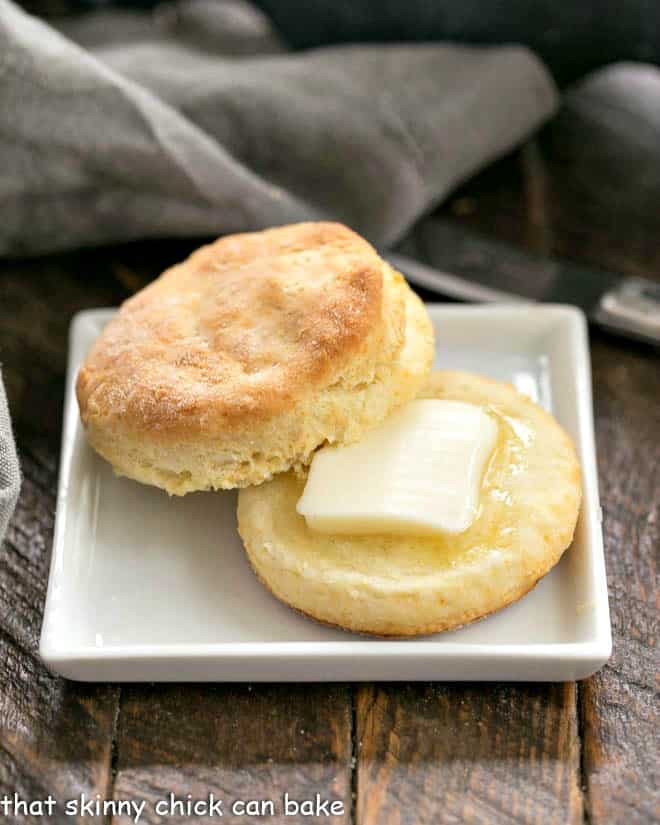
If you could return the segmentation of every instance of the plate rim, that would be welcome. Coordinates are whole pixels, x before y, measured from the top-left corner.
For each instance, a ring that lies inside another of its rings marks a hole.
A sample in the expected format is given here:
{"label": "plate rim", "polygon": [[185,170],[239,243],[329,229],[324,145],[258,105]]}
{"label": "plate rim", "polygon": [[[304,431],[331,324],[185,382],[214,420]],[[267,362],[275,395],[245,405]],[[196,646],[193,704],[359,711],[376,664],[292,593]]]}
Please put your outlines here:
{"label": "plate rim", "polygon": [[39,656],[51,670],[74,679],[68,672],[70,665],[100,662],[148,661],[155,662],[195,660],[219,663],[249,661],[256,656],[272,664],[302,658],[327,662],[342,656],[357,655],[374,661],[431,658],[439,663],[460,658],[476,662],[567,662],[584,665],[589,676],[609,659],[612,651],[612,638],[600,510],[593,415],[590,357],[586,316],[578,307],[561,304],[482,304],[470,305],[435,302],[425,304],[430,316],[486,318],[517,321],[522,313],[537,315],[539,340],[552,333],[555,325],[564,325],[571,336],[571,379],[576,382],[578,437],[584,492],[582,517],[587,519],[590,539],[587,543],[588,568],[593,579],[594,636],[581,641],[504,643],[447,642],[426,637],[410,639],[373,638],[319,641],[235,641],[231,642],[117,645],[102,648],[91,645],[63,644],[56,635],[47,632],[60,561],[64,555],[65,515],[77,419],[70,411],[75,402],[74,383],[74,342],[83,324],[112,316],[118,308],[96,308],[82,310],[73,315],[70,324],[61,448],[52,549],[39,646]]}

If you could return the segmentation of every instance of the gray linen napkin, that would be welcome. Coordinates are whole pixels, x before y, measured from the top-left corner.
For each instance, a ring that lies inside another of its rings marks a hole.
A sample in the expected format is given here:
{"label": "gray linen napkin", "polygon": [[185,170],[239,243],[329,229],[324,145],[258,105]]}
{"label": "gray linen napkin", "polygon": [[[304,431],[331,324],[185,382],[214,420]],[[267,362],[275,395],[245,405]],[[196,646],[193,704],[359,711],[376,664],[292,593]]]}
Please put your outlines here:
{"label": "gray linen napkin", "polygon": [[265,18],[248,5],[236,2],[210,3],[205,0],[168,8],[155,15],[104,12],[60,28],[80,44],[23,12],[7,0],[0,1],[0,254],[19,255],[142,237],[212,235],[305,219],[335,217],[348,223],[376,243],[387,244],[399,239],[417,218],[468,176],[521,141],[554,111],[558,96],[546,70],[530,51],[516,46],[479,48],[441,44],[336,47],[286,54]]}
{"label": "gray linen napkin", "polygon": [[18,461],[14,444],[2,377],[0,371],[0,543],[3,539],[10,518],[17,500],[20,486],[20,474]]}
{"label": "gray linen napkin", "polygon": [[[155,13],[106,11],[58,24],[59,31],[23,12],[8,0],[0,3],[0,255],[22,255],[146,237],[214,235],[324,216],[343,220],[377,244],[392,244],[455,186],[523,139],[556,110],[558,94],[544,66],[527,50],[516,46],[479,48],[441,44],[335,47],[289,54],[263,14],[240,0],[163,5]],[[0,381],[0,540],[16,496],[18,472],[3,390]]]}

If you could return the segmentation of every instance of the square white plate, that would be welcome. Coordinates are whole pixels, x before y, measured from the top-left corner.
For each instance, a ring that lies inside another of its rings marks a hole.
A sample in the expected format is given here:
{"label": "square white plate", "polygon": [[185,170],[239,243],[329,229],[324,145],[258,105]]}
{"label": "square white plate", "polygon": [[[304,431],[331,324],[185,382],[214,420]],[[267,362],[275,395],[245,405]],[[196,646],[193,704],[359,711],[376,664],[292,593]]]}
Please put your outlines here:
{"label": "square white plate", "polygon": [[54,546],[40,648],[41,657],[52,670],[72,679],[154,681],[513,680],[562,681],[587,677],[610,656],[611,641],[594,446],[588,346],[585,319],[576,309],[558,306],[488,307],[433,305],[428,307],[437,331],[437,365],[464,368],[510,381],[553,412],[577,443],[583,469],[584,501],[575,541],[558,566],[526,597],[492,617],[457,631],[411,640],[369,639],[319,625],[279,603],[260,585],[249,568],[235,527],[235,493],[198,493],[179,498],[117,476],[87,445],[79,420],[73,385],[79,363],[113,310],[81,312],[72,322]]}

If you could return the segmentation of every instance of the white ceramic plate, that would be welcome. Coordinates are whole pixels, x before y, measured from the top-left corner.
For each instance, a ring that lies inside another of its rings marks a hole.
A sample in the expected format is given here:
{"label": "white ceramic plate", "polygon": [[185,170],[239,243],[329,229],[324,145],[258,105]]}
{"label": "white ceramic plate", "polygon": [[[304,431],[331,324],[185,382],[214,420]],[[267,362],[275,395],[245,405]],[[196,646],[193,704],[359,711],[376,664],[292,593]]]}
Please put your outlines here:
{"label": "white ceramic plate", "polygon": [[574,543],[560,563],[528,596],[497,614],[458,631],[410,640],[369,639],[322,626],[283,606],[260,585],[249,568],[235,526],[235,493],[198,493],[178,498],[114,475],[110,467],[87,446],[78,416],[73,387],[77,366],[113,311],[99,310],[80,313],[72,323],[55,535],[40,651],[50,669],[72,679],[154,681],[513,680],[562,681],[587,677],[610,656],[611,641],[594,446],[588,346],[585,320],[577,310],[560,306],[478,307],[435,305],[428,307],[437,332],[437,366],[465,368],[510,381],[553,412],[577,443],[583,469],[584,503]]}

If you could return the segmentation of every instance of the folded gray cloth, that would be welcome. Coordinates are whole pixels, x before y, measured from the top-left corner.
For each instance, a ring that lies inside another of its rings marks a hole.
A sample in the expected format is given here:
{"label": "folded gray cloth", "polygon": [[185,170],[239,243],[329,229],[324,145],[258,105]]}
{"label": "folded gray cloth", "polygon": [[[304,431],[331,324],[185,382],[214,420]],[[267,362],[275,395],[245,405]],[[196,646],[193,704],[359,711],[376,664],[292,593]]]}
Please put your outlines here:
{"label": "folded gray cloth", "polygon": [[263,15],[242,2],[196,2],[167,7],[154,14],[101,12],[60,28],[68,37],[21,11],[7,0],[0,0],[0,82],[3,94],[0,122],[0,254],[20,255],[143,237],[213,235],[299,220],[331,217],[343,220],[375,242],[387,244],[399,239],[416,219],[472,173],[519,142],[553,112],[557,103],[555,87],[544,67],[527,49],[516,47],[476,48],[447,45],[344,46],[287,54]]}
{"label": "folded gray cloth", "polygon": [[[446,45],[345,46],[289,54],[266,18],[251,5],[235,0],[219,3],[206,0],[163,6],[154,13],[105,11],[57,25],[60,31],[27,15],[8,0],[0,0],[0,255],[22,255],[145,237],[212,235],[322,217],[341,219],[380,245],[398,241],[411,225],[461,181],[526,137],[557,108],[557,93],[545,68],[527,49],[517,47],[475,48]],[[0,398],[0,540],[16,497],[18,471],[4,396]]]}
{"label": "folded gray cloth", "polygon": [[0,372],[0,543],[3,538],[18,496],[20,484],[20,475],[18,461],[14,444],[2,377]]}

